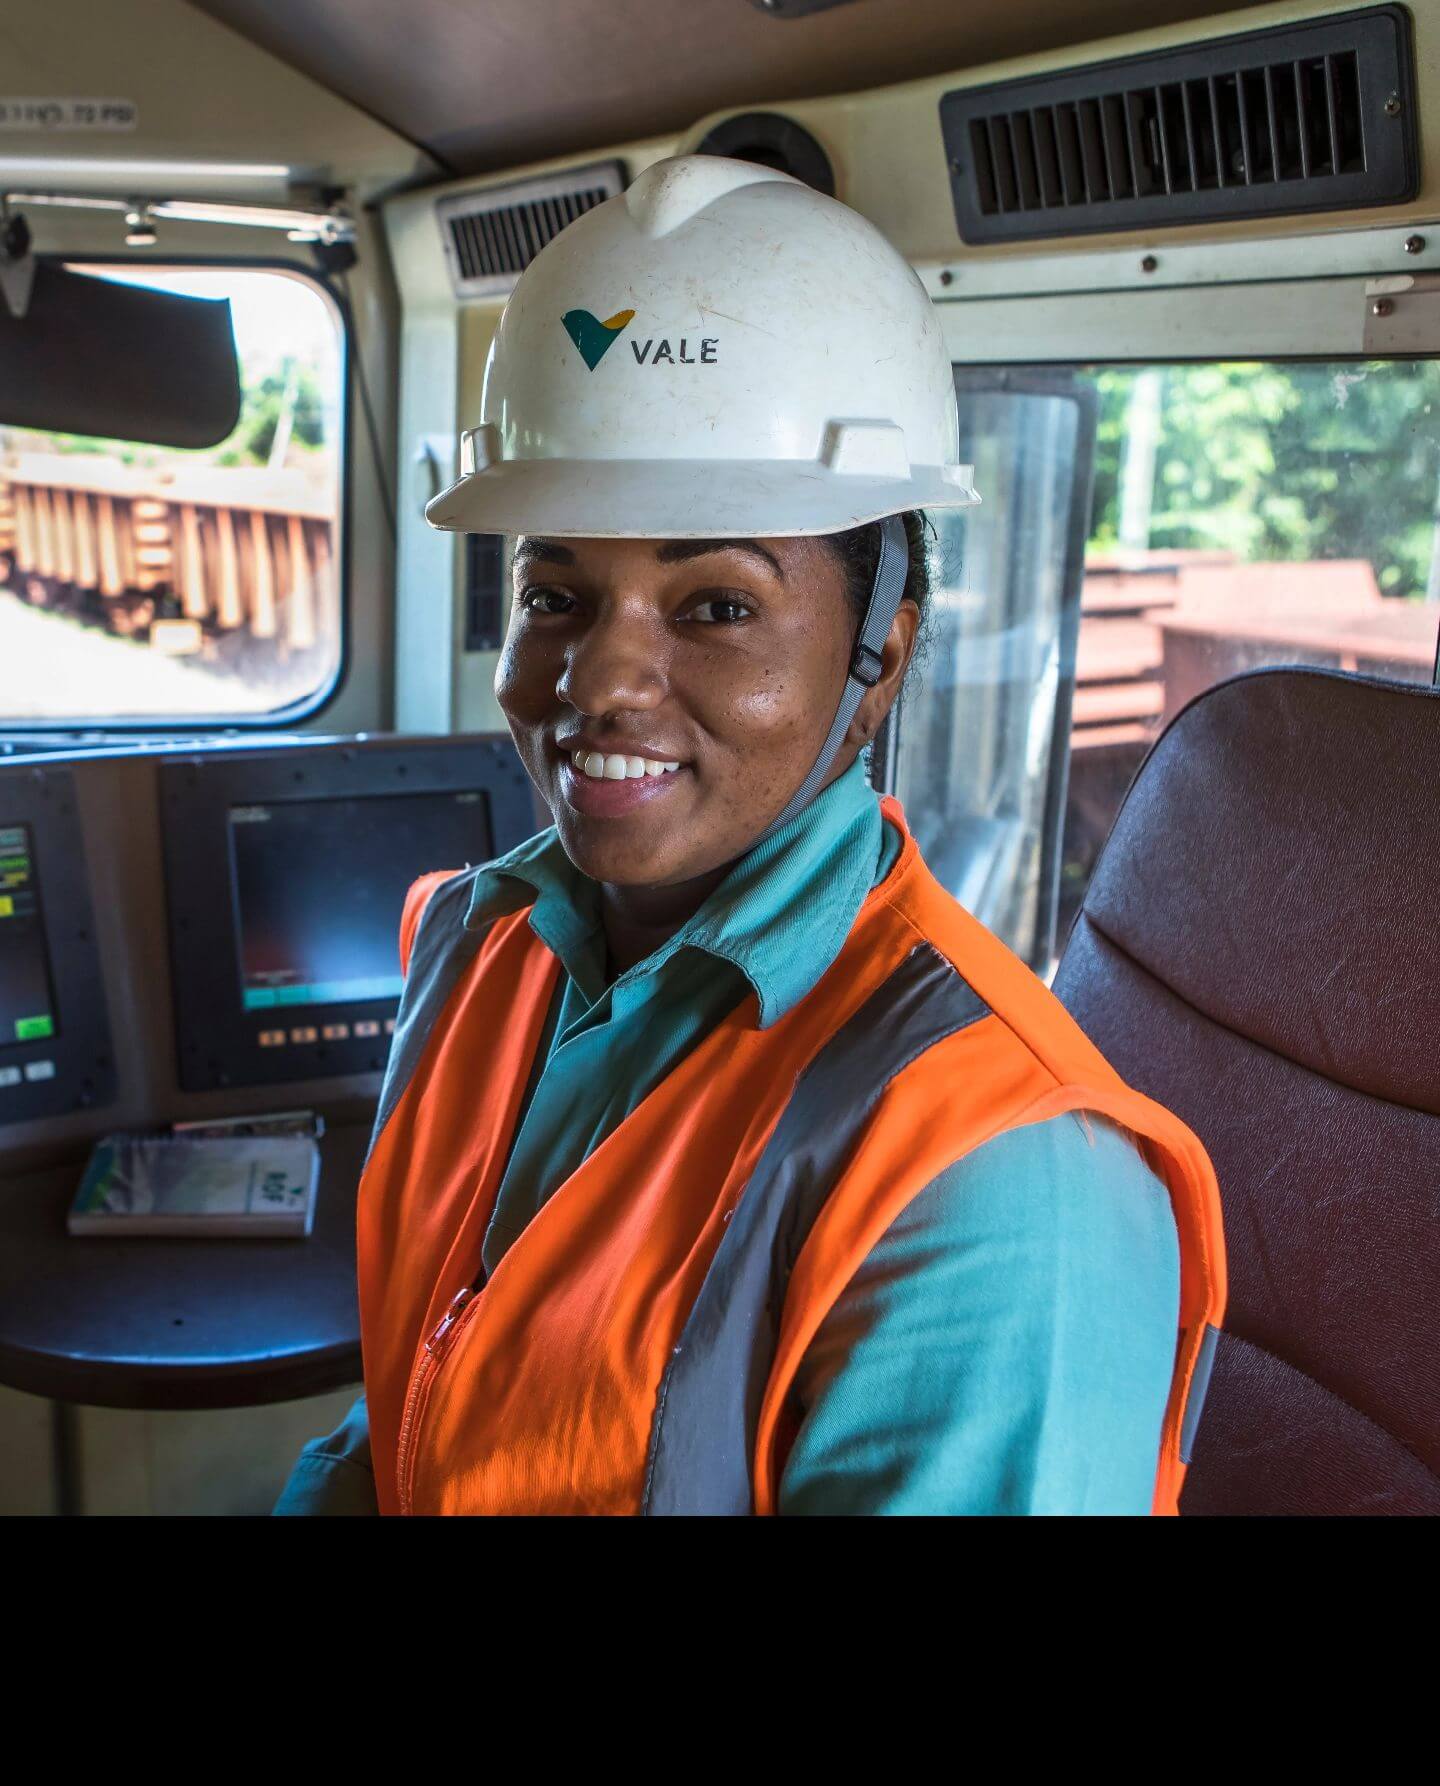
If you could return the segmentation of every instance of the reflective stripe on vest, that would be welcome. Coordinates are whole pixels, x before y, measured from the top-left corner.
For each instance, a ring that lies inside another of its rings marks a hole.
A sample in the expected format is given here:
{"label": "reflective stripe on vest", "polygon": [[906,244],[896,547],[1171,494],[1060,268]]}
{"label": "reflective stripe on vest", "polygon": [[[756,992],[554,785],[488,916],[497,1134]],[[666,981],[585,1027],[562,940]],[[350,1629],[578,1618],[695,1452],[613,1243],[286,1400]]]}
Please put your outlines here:
{"label": "reflective stripe on vest", "polygon": [[[372,1444],[383,1512],[772,1513],[796,1419],[792,1385],[805,1347],[865,1256],[903,1208],[950,1165],[1005,1130],[1072,1110],[1092,1110],[1129,1128],[1170,1191],[1180,1237],[1182,1332],[1157,1469],[1155,1510],[1176,1510],[1190,1382],[1224,1306],[1223,1252],[1213,1174],[1198,1142],[1172,1115],[1125,1087],[1037,979],[933,882],[907,833],[899,861],[866,901],[834,966],[792,1012],[762,1032],[752,993],[680,1062],[536,1213],[478,1295],[468,1294],[560,966],[517,912],[471,931],[464,925],[475,874],[427,877],[408,901],[402,943],[409,976],[360,1199],[361,1308]],[[899,805],[885,801],[886,818],[904,832]]]}
{"label": "reflective stripe on vest", "polygon": [[753,1511],[753,1443],[791,1271],[820,1211],[884,1088],[899,1071],[943,1038],[990,1014],[974,992],[933,948],[922,942],[820,1052],[801,1077],[731,1219],[661,1385],[642,1511],[654,1514],[739,1514]]}

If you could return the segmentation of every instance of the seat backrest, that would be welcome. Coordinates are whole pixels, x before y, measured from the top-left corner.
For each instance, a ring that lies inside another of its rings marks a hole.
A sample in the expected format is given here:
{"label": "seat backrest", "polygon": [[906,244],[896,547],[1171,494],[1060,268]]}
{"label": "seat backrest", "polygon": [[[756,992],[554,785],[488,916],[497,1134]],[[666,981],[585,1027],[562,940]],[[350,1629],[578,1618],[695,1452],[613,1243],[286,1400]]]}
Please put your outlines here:
{"label": "seat backrest", "polygon": [[1440,814],[1440,691],[1336,673],[1289,668],[1245,675],[1210,689],[1181,713],[1148,756],[1120,811],[1066,948],[1054,990],[1126,1079],[1182,1116],[1209,1148],[1221,1186],[1232,1294],[1181,1508],[1191,1514],[1440,1514]]}

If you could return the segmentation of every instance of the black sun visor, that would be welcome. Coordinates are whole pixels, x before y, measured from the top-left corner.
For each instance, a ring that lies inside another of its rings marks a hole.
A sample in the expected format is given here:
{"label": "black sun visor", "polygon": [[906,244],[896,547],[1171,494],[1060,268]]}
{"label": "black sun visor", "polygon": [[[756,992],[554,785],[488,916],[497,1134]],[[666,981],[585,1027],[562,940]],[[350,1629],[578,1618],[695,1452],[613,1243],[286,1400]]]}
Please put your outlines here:
{"label": "black sun visor", "polygon": [[189,448],[210,447],[225,439],[237,424],[241,395],[229,301],[175,295],[79,272],[50,257],[36,255],[24,302],[18,305],[0,296],[0,424]]}

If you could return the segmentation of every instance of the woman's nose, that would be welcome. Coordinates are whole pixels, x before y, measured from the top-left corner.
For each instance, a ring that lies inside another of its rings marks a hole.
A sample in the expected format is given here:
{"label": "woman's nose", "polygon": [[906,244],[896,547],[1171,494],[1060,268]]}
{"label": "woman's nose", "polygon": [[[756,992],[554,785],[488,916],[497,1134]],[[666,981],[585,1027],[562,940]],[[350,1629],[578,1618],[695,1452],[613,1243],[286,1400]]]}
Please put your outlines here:
{"label": "woman's nose", "polygon": [[646,710],[657,706],[666,691],[666,673],[661,650],[652,630],[624,616],[608,620],[598,620],[570,647],[556,688],[559,697],[580,712],[595,718],[617,709]]}

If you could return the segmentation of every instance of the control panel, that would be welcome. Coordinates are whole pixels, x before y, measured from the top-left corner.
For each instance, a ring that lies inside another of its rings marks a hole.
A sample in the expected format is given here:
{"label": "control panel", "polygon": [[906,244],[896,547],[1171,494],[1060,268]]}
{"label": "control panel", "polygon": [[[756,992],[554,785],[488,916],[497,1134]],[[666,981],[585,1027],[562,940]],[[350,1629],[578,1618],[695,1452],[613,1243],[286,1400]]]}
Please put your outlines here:
{"label": "control panel", "polygon": [[91,873],[78,814],[73,775],[63,767],[24,767],[0,773],[0,1126],[104,1104],[114,1093],[115,1070],[90,897]]}
{"label": "control panel", "polygon": [[379,749],[193,758],[162,763],[159,783],[180,1086],[186,1089],[281,1083],[382,1069],[402,987],[396,936],[406,890],[424,872],[485,862],[534,828],[529,788],[509,740],[475,740],[464,750],[426,740]]}
{"label": "control panel", "polygon": [[397,935],[406,888],[425,871],[463,868],[504,853],[546,822],[508,735],[233,739],[164,748],[104,746],[0,759],[0,1166],[34,1164],[107,1131],[273,1109],[279,1085],[286,1104],[326,1108],[362,1123],[378,1092],[401,988]]}

